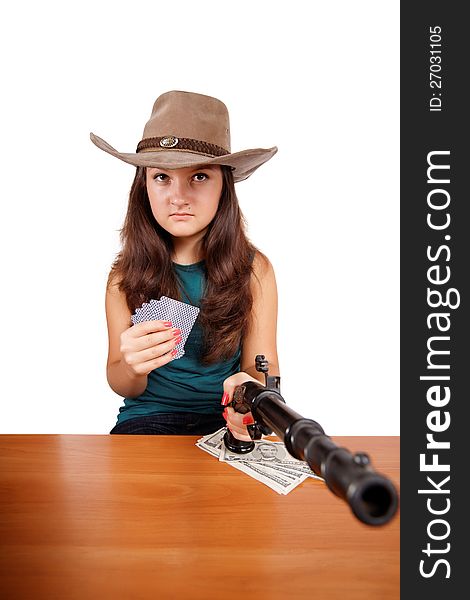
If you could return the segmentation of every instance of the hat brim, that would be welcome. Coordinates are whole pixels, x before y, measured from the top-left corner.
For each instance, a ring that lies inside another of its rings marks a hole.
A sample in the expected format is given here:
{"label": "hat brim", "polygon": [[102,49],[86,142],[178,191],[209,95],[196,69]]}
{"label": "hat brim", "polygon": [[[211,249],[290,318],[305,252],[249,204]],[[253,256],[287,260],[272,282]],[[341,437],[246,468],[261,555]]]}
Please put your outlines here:
{"label": "hat brim", "polygon": [[90,139],[98,148],[127,163],[135,166],[150,167],[158,167],[164,169],[173,169],[213,164],[230,166],[233,170],[234,181],[238,182],[247,178],[260,166],[269,160],[278,151],[277,147],[266,149],[250,149],[217,157],[205,156],[199,153],[186,150],[167,150],[132,153],[120,153],[101,138],[90,132]]}

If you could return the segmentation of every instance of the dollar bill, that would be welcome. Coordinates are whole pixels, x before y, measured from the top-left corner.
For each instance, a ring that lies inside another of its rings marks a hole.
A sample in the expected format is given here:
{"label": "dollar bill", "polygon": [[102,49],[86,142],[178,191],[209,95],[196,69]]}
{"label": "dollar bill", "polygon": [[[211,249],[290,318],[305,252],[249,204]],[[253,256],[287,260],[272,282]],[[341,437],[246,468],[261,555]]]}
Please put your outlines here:
{"label": "dollar bill", "polygon": [[281,473],[275,469],[259,463],[239,461],[239,462],[226,463],[231,466],[249,475],[258,481],[266,485],[275,491],[280,494],[286,495],[306,479],[308,475],[300,474],[291,474]]}
{"label": "dollar bill", "polygon": [[205,436],[196,441],[196,445],[216,458],[245,473],[281,494],[287,494],[309,477],[320,479],[310,468],[306,462],[298,460],[291,456],[282,442],[273,442],[267,439],[257,440],[254,449],[251,453],[242,455],[234,453],[228,450],[223,442],[223,437],[227,428],[222,428],[216,432]]}
{"label": "dollar bill", "polygon": [[196,445],[203,450],[207,452],[217,458],[219,457],[221,449],[224,446],[223,441],[223,437],[227,428],[224,427],[213,433],[207,435],[197,440]]}
{"label": "dollar bill", "polygon": [[289,454],[285,446],[282,442],[275,442],[263,439],[255,442],[255,447],[253,451],[246,455],[235,454],[222,445],[219,455],[219,460],[225,462],[244,461],[261,463],[274,468],[282,467],[317,478],[318,476],[314,473],[306,462],[296,459]]}

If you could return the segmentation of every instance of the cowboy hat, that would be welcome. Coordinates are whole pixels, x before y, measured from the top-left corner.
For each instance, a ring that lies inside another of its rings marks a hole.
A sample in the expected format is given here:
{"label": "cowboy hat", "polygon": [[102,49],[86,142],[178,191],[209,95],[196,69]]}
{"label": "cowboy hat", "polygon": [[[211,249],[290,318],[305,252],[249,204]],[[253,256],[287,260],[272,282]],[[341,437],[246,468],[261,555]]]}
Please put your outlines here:
{"label": "cowboy hat", "polygon": [[130,164],[137,166],[172,169],[212,164],[231,166],[235,182],[246,179],[260,166],[271,158],[277,151],[277,147],[266,149],[249,149],[233,153],[230,149],[230,131],[228,110],[224,103],[213,97],[185,91],[170,91],[159,96],[154,104],[151,116],[144,129],[143,138],[138,144],[136,153],[123,153],[119,152],[102,139],[90,132],[91,141],[102,150]]}

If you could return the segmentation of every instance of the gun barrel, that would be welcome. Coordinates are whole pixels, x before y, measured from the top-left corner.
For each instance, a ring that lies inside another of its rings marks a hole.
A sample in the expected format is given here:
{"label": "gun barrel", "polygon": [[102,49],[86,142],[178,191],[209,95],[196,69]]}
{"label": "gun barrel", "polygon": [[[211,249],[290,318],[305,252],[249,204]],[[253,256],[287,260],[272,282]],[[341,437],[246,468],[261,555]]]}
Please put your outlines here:
{"label": "gun barrel", "polygon": [[256,421],[275,432],[283,441],[289,453],[297,459],[305,460],[316,474],[323,477],[330,490],[347,502],[357,518],[368,525],[384,525],[395,515],[398,505],[398,495],[394,486],[389,479],[373,470],[368,455],[360,452],[353,454],[348,450],[336,445],[317,422],[305,418],[286,405],[282,397],[277,391],[268,389],[254,382],[246,382],[245,398],[251,403],[251,411]]}

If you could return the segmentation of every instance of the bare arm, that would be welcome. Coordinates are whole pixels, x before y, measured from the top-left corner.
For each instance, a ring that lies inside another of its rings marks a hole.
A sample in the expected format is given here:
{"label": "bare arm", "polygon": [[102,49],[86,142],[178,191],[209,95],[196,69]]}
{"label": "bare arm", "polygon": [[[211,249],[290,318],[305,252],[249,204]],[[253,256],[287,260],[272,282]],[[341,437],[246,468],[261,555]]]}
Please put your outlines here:
{"label": "bare arm", "polygon": [[277,352],[277,320],[278,304],[277,289],[274,271],[270,262],[260,258],[257,253],[254,262],[254,273],[257,277],[252,278],[253,305],[252,310],[252,325],[243,342],[241,360],[241,370],[264,384],[264,374],[256,371],[255,362],[256,355],[264,354],[269,363],[269,375],[279,375],[279,364]]}
{"label": "bare arm", "polygon": [[[252,321],[250,329],[243,342],[241,360],[241,370],[224,381],[224,392],[228,394],[229,400],[232,399],[235,387],[246,381],[246,374],[265,385],[265,379],[264,374],[256,370],[255,361],[255,356],[262,353],[269,362],[269,374],[275,376],[280,375],[277,351],[277,290],[274,271],[270,262],[266,262],[256,255],[254,265],[254,272],[257,276],[252,279],[253,304],[252,309]],[[250,440],[246,425],[251,415],[243,415],[236,413],[231,407],[227,407],[224,413],[228,426],[236,438],[243,440]]]}
{"label": "bare arm", "polygon": [[131,314],[128,308],[124,294],[118,290],[117,284],[110,284],[107,289],[105,302],[108,333],[108,344],[107,377],[108,382],[113,391],[124,397],[137,397],[144,391],[147,385],[147,375],[137,375],[132,373],[127,369],[127,365],[123,362],[120,347],[120,336],[131,324]]}

